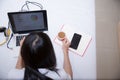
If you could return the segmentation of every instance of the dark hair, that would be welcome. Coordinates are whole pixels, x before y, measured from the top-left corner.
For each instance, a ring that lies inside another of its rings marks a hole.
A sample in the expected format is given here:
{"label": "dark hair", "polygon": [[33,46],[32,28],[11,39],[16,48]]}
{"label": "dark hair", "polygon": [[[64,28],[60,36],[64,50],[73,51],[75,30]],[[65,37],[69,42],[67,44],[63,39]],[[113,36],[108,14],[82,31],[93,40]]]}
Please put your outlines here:
{"label": "dark hair", "polygon": [[[26,69],[27,65],[28,66],[34,70],[38,72],[42,75],[41,78],[43,80],[47,79],[48,80],[48,78],[51,79],[48,77],[46,76],[41,74],[38,70],[40,68],[45,68],[56,72],[57,71],[56,66],[56,59],[54,51],[51,40],[50,39],[48,35],[42,32],[33,32],[31,33],[27,36],[26,37],[21,48],[21,55],[25,65],[25,68]],[[25,70],[25,71],[24,75],[24,78],[25,80],[28,79],[30,80],[30,77],[31,77],[31,79],[32,80],[32,78],[31,76],[35,74],[33,74],[28,72],[26,72],[30,70]],[[29,75],[27,76],[25,76],[25,75]],[[38,78],[37,76],[36,79]]]}

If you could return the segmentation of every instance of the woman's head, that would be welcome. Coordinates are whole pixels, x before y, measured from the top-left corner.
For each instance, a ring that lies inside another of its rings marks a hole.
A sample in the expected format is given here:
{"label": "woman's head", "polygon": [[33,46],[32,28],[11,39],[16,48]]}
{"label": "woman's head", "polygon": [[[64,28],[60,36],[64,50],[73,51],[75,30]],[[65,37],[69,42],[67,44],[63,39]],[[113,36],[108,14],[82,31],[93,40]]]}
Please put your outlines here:
{"label": "woman's head", "polygon": [[35,69],[42,68],[44,68],[51,69],[56,67],[56,59],[53,47],[50,39],[47,34],[46,34],[42,32],[32,32],[34,33],[30,33],[25,39],[21,48],[21,55],[24,62],[25,66],[29,66]]}

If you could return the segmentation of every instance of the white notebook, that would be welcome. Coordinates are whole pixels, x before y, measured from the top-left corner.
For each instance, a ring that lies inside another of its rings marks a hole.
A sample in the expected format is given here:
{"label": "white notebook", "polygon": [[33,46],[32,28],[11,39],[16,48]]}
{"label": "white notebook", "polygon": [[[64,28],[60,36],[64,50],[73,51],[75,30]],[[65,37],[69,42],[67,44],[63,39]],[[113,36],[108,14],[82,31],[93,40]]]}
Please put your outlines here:
{"label": "white notebook", "polygon": [[[85,52],[87,49],[92,39],[91,35],[87,34],[83,32],[81,32],[73,27],[73,26],[68,25],[64,25],[62,26],[60,31],[65,32],[65,34],[69,41],[72,42],[74,34],[77,34],[81,36],[80,40],[78,42],[79,42],[77,46],[77,48],[73,48],[71,47],[68,49],[74,53],[78,54],[78,55],[82,56],[86,53]],[[62,45],[62,43],[57,37],[57,35],[54,40],[58,45]],[[77,39],[73,39],[75,40]],[[74,41],[76,42],[78,41]],[[59,33],[59,32],[58,31],[58,33]]]}

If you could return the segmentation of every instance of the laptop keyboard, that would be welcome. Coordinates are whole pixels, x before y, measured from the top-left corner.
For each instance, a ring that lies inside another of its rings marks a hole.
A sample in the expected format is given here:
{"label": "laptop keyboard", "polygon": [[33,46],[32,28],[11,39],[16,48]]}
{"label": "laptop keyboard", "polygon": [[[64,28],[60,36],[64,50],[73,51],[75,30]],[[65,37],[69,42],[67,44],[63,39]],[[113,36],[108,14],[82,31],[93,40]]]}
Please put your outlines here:
{"label": "laptop keyboard", "polygon": [[21,36],[16,36],[16,46],[20,46],[20,42],[22,38],[26,36],[27,35],[19,35]]}

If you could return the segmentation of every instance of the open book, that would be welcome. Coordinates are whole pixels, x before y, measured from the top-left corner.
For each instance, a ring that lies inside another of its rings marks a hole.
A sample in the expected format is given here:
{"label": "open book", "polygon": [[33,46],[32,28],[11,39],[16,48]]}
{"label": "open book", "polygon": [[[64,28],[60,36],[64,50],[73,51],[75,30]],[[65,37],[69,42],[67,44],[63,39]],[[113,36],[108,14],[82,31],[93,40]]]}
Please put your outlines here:
{"label": "open book", "polygon": [[[74,26],[67,25],[63,25],[61,28],[60,33],[61,31],[64,32],[66,36],[71,43],[69,50],[81,56],[83,56],[89,45],[92,39],[93,38],[89,35],[85,33],[81,32],[73,27]],[[62,45],[62,43],[57,37],[57,35],[54,40],[57,44]]]}

